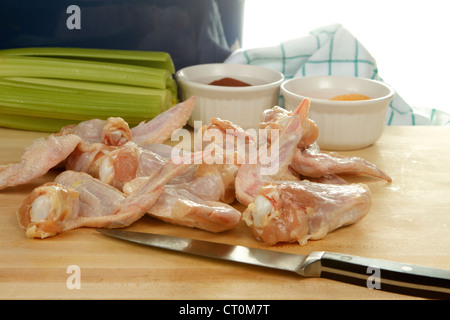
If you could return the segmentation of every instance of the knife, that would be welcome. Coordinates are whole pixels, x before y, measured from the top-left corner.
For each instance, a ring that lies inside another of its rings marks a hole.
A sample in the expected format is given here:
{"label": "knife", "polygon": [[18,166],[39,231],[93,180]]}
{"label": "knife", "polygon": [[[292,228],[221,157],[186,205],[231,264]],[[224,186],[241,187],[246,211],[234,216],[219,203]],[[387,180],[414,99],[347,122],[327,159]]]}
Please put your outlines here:
{"label": "knife", "polygon": [[321,277],[366,287],[370,289],[375,289],[421,297],[436,299],[450,299],[450,271],[389,261],[323,251],[315,251],[307,255],[301,255],[248,247],[211,242],[165,235],[110,229],[96,229],[101,233],[108,236],[144,245],[167,249],[190,254],[260,266],[287,271],[294,272],[303,277]]}

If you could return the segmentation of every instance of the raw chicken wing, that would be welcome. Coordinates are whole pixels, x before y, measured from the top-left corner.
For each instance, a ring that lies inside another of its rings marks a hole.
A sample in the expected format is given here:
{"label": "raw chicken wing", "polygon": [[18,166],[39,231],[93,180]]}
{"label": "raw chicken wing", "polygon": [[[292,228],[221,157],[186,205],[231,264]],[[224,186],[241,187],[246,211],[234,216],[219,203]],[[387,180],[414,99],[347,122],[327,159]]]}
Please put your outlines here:
{"label": "raw chicken wing", "polygon": [[[391,178],[373,164],[363,159],[356,157],[344,157],[334,153],[326,154],[321,152],[316,141],[319,134],[319,129],[313,120],[307,118],[302,123],[303,131],[303,135],[298,145],[291,167],[295,171],[299,174],[308,177],[319,178],[332,175],[341,174],[361,175],[364,174],[380,178],[390,182]],[[262,128],[283,128],[291,116],[291,112],[279,107],[265,110],[262,115],[262,121],[259,126]]]}
{"label": "raw chicken wing", "polygon": [[[262,129],[268,128],[277,129],[281,129],[286,126],[288,121],[292,115],[292,111],[288,111],[278,106],[266,110],[262,113],[261,117],[261,121],[259,125]],[[307,118],[302,121],[302,125],[303,131],[302,138],[299,143],[297,147],[302,147],[307,146],[311,144],[318,139],[319,132],[319,128],[313,120]]]}
{"label": "raw chicken wing", "polygon": [[358,157],[344,157],[334,153],[326,154],[321,152],[316,142],[307,148],[299,148],[296,150],[294,158],[290,166],[293,170],[302,175],[316,178],[331,175],[341,174],[360,175],[367,175],[379,178],[391,182],[392,180],[390,177],[376,166],[368,161]]}
{"label": "raw chicken wing", "polygon": [[183,127],[187,122],[195,106],[196,97],[192,95],[189,99],[174,106],[168,110],[160,114],[148,122],[142,122],[137,126],[131,129],[132,139],[136,144],[141,145],[160,143],[162,143],[169,139],[174,131]]}
{"label": "raw chicken wing", "polygon": [[45,139],[43,138],[36,140],[25,149],[23,154],[19,163],[0,166],[0,190],[9,187],[27,183],[46,174],[51,169],[59,164],[69,156],[81,141],[81,138],[73,134],[69,134],[61,136],[54,136],[52,135]]}
{"label": "raw chicken wing", "polygon": [[371,195],[367,186],[352,184],[330,184],[316,183],[305,180],[300,181],[292,170],[291,165],[304,131],[304,123],[307,119],[307,114],[309,107],[309,100],[305,99],[295,111],[289,115],[279,137],[279,169],[276,174],[264,177],[259,172],[261,164],[245,164],[240,167],[236,181],[237,199],[248,207],[243,214],[243,219],[252,230],[256,237],[270,245],[280,242],[292,242],[297,241],[301,244],[305,244],[308,239],[321,239],[328,233],[342,226],[354,223],[366,215],[370,207]]}
{"label": "raw chicken wing", "polygon": [[138,177],[146,177],[151,178],[168,162],[160,157],[156,154],[148,150],[138,147],[134,142],[130,141],[124,145],[116,148],[100,147],[99,149],[93,148],[96,144],[90,146],[92,150],[80,153],[74,152],[65,163],[68,170],[73,170],[85,172],[100,180],[121,190],[124,184]]}
{"label": "raw chicken wing", "polygon": [[177,185],[166,185],[165,190],[153,207],[148,212],[150,215],[163,221],[178,225],[197,228],[213,232],[222,232],[233,228],[241,221],[242,213],[229,205],[218,201],[204,200],[185,189]]}
{"label": "raw chicken wing", "polygon": [[70,125],[62,128],[57,135],[75,134],[79,136],[85,144],[102,143],[109,146],[120,146],[131,140],[131,131],[127,123],[121,117],[109,117],[107,120],[93,119],[81,122],[76,125]]}
{"label": "raw chicken wing", "polygon": [[[213,232],[221,232],[235,227],[240,222],[242,213],[226,203],[234,202],[234,180],[236,175],[237,169],[236,165],[220,164],[207,164],[203,162],[200,164],[192,164],[179,175],[168,182],[166,186],[165,190],[158,200],[148,213],[152,216],[166,222],[184,226],[193,227]],[[148,182],[149,177],[139,177],[125,184],[123,189],[125,193],[131,194],[143,184]],[[168,157],[169,153],[165,152],[171,147],[163,147],[159,146],[152,149],[160,152],[161,156]]]}
{"label": "raw chicken wing", "polygon": [[115,188],[83,172],[65,171],[57,176],[54,183],[49,183],[35,189],[23,202],[17,213],[20,225],[25,228],[27,237],[32,238],[46,238],[71,229],[82,227],[109,228],[118,228],[130,225],[147,213],[157,200],[164,190],[164,184],[181,172],[188,165],[182,164],[176,165],[171,162],[161,169],[159,173],[128,197],[123,193]]}
{"label": "raw chicken wing", "polygon": [[[240,166],[235,182],[236,192],[236,198],[243,204],[247,206],[252,202],[265,182],[273,180],[277,181],[282,179],[289,174],[289,166],[292,161],[297,145],[301,139],[303,131],[302,122],[305,121],[309,107],[309,100],[305,99],[299,106],[290,116],[286,125],[279,136],[279,145],[273,144],[273,139],[271,139],[270,151],[271,155],[278,155],[277,160],[265,165],[258,161],[257,163],[245,163]],[[273,165],[275,172],[270,175],[262,175],[263,169],[267,169]]]}
{"label": "raw chicken wing", "polygon": [[280,242],[298,242],[303,246],[309,239],[316,240],[324,238],[327,234],[340,227],[352,224],[363,218],[368,213],[371,203],[371,194],[369,188],[363,184],[353,184],[339,185],[316,183],[304,180],[299,182],[271,182],[261,188],[254,200],[243,213],[243,219],[252,230],[256,238],[270,245]]}

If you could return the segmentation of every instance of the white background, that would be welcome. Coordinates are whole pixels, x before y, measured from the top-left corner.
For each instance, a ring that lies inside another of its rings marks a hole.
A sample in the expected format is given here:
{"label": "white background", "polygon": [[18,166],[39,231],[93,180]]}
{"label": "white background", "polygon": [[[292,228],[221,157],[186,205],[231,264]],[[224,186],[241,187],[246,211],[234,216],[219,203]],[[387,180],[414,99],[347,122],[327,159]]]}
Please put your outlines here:
{"label": "white background", "polygon": [[334,23],[339,23],[355,36],[377,61],[379,73],[383,80],[392,85],[409,105],[440,109],[450,112],[450,82],[448,78],[450,74],[450,37],[448,33],[450,29],[450,1],[440,0],[375,0],[245,0],[245,10],[242,48],[261,47],[275,45],[283,41],[304,36],[314,29]]}

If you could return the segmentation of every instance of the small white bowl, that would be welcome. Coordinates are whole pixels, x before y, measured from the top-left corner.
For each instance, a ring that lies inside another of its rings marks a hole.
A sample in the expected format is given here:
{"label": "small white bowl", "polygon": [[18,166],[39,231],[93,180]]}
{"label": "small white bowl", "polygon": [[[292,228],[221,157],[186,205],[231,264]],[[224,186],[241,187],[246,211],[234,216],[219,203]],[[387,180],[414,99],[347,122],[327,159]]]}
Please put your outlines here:
{"label": "small white bowl", "polygon": [[[214,64],[204,64],[187,67],[178,71],[175,76],[178,84],[181,90],[181,99],[184,100],[192,96],[197,96],[196,104],[188,123],[192,128],[194,125],[194,121],[202,121],[202,125],[210,123],[210,119],[215,117],[231,121],[244,129],[257,128],[260,121],[261,113],[266,109],[271,108],[278,104],[280,93],[280,86],[284,79],[283,74],[274,70],[268,68],[250,65],[234,64],[216,63]],[[252,86],[236,87],[211,85],[207,84],[207,83],[227,77],[233,78],[250,84]]]}
{"label": "small white bowl", "polygon": [[[319,137],[317,141],[322,149],[339,151],[360,149],[370,146],[378,140],[385,128],[387,107],[394,96],[394,90],[383,82],[361,78],[338,76],[313,76],[309,77],[296,78],[285,81],[281,86],[286,110],[294,110],[304,98],[310,98],[311,104],[308,117],[317,123],[319,130]],[[334,97],[347,94],[360,94],[371,98],[367,100],[345,101],[328,100]]]}

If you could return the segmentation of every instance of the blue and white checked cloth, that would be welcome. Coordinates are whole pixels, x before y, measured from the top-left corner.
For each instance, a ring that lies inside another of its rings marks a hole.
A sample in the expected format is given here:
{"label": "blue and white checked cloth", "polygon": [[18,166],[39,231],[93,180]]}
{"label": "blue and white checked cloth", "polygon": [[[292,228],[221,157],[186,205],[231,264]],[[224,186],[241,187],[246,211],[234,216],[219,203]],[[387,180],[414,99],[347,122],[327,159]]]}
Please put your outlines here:
{"label": "blue and white checked cloth", "polygon": [[[334,24],[311,31],[309,35],[283,42],[275,46],[260,48],[241,49],[234,52],[226,59],[225,63],[249,64],[267,67],[278,71],[284,74],[286,79],[318,75],[335,75],[360,77],[383,81],[379,75],[376,60],[372,56],[351,33],[339,24]],[[450,115],[437,109],[413,108],[404,101],[397,92],[395,96],[391,102],[386,117],[386,125],[431,125],[450,126]],[[282,99],[279,104],[283,104]]]}

